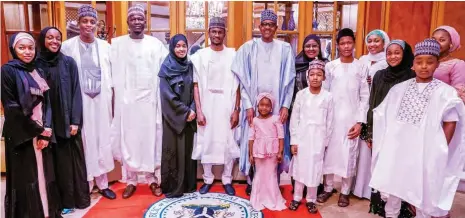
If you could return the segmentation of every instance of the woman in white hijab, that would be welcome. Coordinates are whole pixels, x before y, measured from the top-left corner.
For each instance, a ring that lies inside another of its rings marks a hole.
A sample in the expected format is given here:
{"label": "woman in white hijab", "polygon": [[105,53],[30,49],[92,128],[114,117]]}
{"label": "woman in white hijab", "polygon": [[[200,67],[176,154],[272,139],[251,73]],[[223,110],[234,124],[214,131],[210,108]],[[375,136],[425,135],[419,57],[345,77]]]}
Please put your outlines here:
{"label": "woman in white hijab", "polygon": [[[366,36],[365,41],[369,53],[361,57],[360,60],[369,67],[369,76],[367,77],[367,81],[371,88],[371,81],[375,74],[380,70],[386,69],[388,65],[386,61],[386,55],[385,51],[390,42],[388,35],[383,31],[378,29],[372,31]],[[359,157],[357,165],[357,171],[354,190],[353,194],[359,197],[362,198],[370,199],[371,195],[371,189],[368,185],[371,177],[371,149],[367,146],[366,141],[366,135],[367,129],[365,124],[362,129],[362,132],[360,138],[363,139],[359,141],[360,150]]]}

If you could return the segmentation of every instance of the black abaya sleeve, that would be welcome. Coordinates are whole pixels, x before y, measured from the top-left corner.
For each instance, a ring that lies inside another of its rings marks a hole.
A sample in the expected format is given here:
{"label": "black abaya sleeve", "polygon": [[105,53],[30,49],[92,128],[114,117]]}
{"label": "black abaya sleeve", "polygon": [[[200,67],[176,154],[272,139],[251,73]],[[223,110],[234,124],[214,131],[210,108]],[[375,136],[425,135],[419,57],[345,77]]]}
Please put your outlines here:
{"label": "black abaya sleeve", "polygon": [[17,91],[16,79],[14,74],[17,72],[9,67],[2,66],[1,71],[1,101],[4,109],[5,117],[5,122],[3,130],[5,134],[4,135],[16,145],[35,137],[43,132],[44,128],[24,114],[19,102],[19,94]]}
{"label": "black abaya sleeve", "polygon": [[[175,93],[166,77],[160,77],[160,99],[163,117],[167,122],[171,128],[175,130],[177,134],[180,134],[186,126],[187,118],[192,108],[189,107],[181,101],[179,94]],[[177,83],[173,85],[178,85]]]}
{"label": "black abaya sleeve", "polygon": [[70,57],[66,57],[67,59],[70,74],[71,78],[71,86],[72,84],[71,91],[72,106],[71,109],[71,125],[77,125],[77,126],[81,125],[83,107],[81,91],[79,78],[78,69],[77,65],[74,59]]}

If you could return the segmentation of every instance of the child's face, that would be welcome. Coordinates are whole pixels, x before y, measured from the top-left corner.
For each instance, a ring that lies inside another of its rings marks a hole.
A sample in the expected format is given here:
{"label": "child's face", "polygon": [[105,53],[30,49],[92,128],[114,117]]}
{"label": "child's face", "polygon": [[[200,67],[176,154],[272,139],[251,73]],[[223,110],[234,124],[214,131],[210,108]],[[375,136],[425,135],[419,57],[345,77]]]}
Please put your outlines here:
{"label": "child's face", "polygon": [[325,77],[324,72],[320,69],[311,69],[308,74],[309,87],[310,86],[314,88],[318,88],[321,87],[322,83],[325,79]]}
{"label": "child's face", "polygon": [[419,55],[415,57],[413,66],[416,73],[417,78],[419,78],[423,80],[427,80],[432,79],[433,75],[434,72],[439,65],[439,63],[438,58],[432,55]]}
{"label": "child's face", "polygon": [[259,101],[258,107],[258,111],[262,116],[266,116],[271,113],[272,107],[271,100],[265,97]]}

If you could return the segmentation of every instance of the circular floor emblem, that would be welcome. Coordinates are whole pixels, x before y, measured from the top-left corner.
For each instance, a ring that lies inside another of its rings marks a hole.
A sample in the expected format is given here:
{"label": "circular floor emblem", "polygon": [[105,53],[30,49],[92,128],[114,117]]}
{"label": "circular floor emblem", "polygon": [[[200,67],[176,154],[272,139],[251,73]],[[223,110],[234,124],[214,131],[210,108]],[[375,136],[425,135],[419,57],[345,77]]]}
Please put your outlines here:
{"label": "circular floor emblem", "polygon": [[264,218],[262,212],[254,210],[248,200],[240,197],[231,196],[221,193],[209,193],[202,195],[197,192],[194,193],[186,194],[181,198],[163,199],[151,205],[145,214],[143,218]]}

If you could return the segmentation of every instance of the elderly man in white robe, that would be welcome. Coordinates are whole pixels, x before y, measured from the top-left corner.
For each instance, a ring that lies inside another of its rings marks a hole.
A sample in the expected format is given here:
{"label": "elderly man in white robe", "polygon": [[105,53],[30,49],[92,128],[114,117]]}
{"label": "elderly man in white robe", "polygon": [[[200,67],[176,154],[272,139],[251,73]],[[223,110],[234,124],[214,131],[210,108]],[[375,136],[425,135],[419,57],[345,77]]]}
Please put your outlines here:
{"label": "elderly man in white robe", "polygon": [[197,51],[191,58],[194,68],[194,97],[196,106],[197,120],[198,125],[196,142],[193,151],[192,158],[196,160],[201,160],[204,172],[203,177],[205,181],[199,191],[201,195],[207,193],[210,189],[214,180],[214,176],[212,170],[212,165],[223,165],[222,181],[225,192],[229,195],[235,195],[235,190],[231,184],[232,180],[232,172],[235,160],[240,155],[240,151],[234,136],[239,119],[240,93],[238,79],[231,71],[231,65],[235,56],[235,49],[225,47],[223,43],[226,33],[226,29],[224,19],[217,17],[213,17],[209,23],[209,35],[211,46]]}
{"label": "elderly man in white robe", "polygon": [[454,88],[432,77],[439,64],[440,44],[433,39],[427,39],[415,45],[415,58],[413,67],[416,73],[416,78],[410,79],[394,86],[380,105],[373,112],[373,145],[372,168],[373,175],[370,182],[370,186],[381,192],[386,199],[385,211],[387,217],[397,217],[400,213],[402,200],[416,207],[416,218],[448,217],[460,179],[464,177],[463,168],[465,164],[465,107]]}
{"label": "elderly man in white robe", "polygon": [[110,140],[110,130],[112,119],[112,98],[113,94],[110,61],[109,63],[110,44],[103,40],[98,39],[94,35],[97,25],[97,11],[89,5],[83,5],[79,10],[79,23],[80,33],[79,37],[74,37],[63,42],[61,50],[62,53],[73,58],[77,63],[83,101],[83,119],[82,136],[87,172],[87,179],[92,190],[94,177],[98,188],[103,196],[110,199],[115,199],[116,195],[112,190],[108,188],[108,182],[107,173],[114,169],[114,163]]}
{"label": "elderly man in white robe", "polygon": [[342,185],[338,203],[339,207],[346,207],[350,204],[349,200],[349,196],[356,171],[356,164],[359,151],[359,137],[361,130],[361,124],[366,123],[369,97],[369,87],[367,81],[368,69],[366,65],[353,57],[353,51],[355,43],[355,37],[354,33],[351,29],[345,28],[340,30],[337,36],[337,46],[341,57],[326,64],[326,74],[325,87],[333,96],[335,106],[334,111],[334,127],[326,153],[324,161],[323,172],[325,176],[325,188],[324,192],[318,196],[318,202],[323,203],[327,201],[332,195],[334,180],[335,175],[342,178]]}
{"label": "elderly man in white robe", "polygon": [[135,192],[138,181],[138,173],[143,173],[153,195],[160,196],[162,192],[159,184],[160,180],[162,125],[159,92],[158,72],[168,52],[161,41],[154,37],[144,34],[146,19],[143,6],[137,4],[128,9],[127,23],[131,34],[118,37],[112,40],[111,57],[112,68],[115,91],[115,116],[112,128],[114,145],[121,153],[121,158],[126,174],[127,185],[123,195],[124,200],[131,197]]}
{"label": "elderly man in white robe", "polygon": [[295,66],[294,51],[289,43],[274,39],[277,28],[277,15],[272,11],[267,9],[261,12],[261,22],[259,27],[261,34],[261,38],[255,38],[247,42],[239,48],[233,63],[232,68],[233,73],[238,77],[241,89],[242,107],[244,114],[246,114],[240,122],[242,132],[240,146],[241,152],[239,168],[245,175],[249,175],[248,185],[245,193],[250,194],[251,188],[251,182],[253,178],[253,171],[248,172],[251,168],[248,159],[248,137],[249,127],[255,115],[256,110],[255,106],[256,98],[260,92],[267,92],[274,96],[277,101],[278,107],[273,107],[272,115],[280,115],[280,120],[284,125],[286,133],[284,151],[284,158],[278,169],[278,176],[283,171],[288,171],[290,160],[290,150],[289,137],[287,125],[288,117],[288,113],[293,95],[295,75]]}

